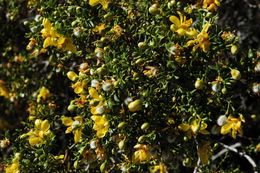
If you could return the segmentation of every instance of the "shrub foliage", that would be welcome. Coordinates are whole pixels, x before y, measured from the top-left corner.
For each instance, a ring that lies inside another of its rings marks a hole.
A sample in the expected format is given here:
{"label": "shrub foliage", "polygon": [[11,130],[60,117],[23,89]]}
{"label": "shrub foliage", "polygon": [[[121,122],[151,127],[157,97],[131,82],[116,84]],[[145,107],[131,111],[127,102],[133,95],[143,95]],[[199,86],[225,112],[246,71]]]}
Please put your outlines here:
{"label": "shrub foliage", "polygon": [[1,170],[8,173],[27,172],[147,172],[155,173],[178,172],[241,172],[251,171],[257,173],[257,158],[260,150],[259,137],[259,106],[260,84],[258,79],[260,72],[260,53],[253,49],[240,51],[239,38],[234,31],[218,26],[218,9],[222,5],[219,0],[184,1],[114,0],[46,0],[10,1],[0,0],[1,27],[0,68],[0,146]]}

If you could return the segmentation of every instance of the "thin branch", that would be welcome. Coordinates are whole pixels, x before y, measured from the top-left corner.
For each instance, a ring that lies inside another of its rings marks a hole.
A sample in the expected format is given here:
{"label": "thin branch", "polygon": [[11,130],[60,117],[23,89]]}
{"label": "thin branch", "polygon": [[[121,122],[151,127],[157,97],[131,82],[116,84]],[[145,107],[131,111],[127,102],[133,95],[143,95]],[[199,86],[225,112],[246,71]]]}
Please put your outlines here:
{"label": "thin branch", "polygon": [[[256,171],[257,166],[255,162],[250,156],[243,152],[239,152],[235,147],[229,146],[222,143],[219,144],[221,145],[226,149],[230,151],[232,151],[238,154],[248,160],[248,161],[251,165],[253,167],[254,173],[258,173],[257,169]],[[239,144],[238,142],[237,146]]]}
{"label": "thin branch", "polygon": [[[194,169],[193,173],[197,173],[200,166],[201,161],[200,158],[201,157],[198,157],[197,164],[195,168]],[[195,139],[196,147],[198,151],[198,141]]]}
{"label": "thin branch", "polygon": [[[224,148],[226,149],[223,149],[219,152],[217,154],[213,155],[211,159],[212,159],[212,161],[216,160],[218,158],[227,152],[228,152],[228,149]],[[236,143],[232,145],[229,147],[236,148],[241,146],[241,143]]]}

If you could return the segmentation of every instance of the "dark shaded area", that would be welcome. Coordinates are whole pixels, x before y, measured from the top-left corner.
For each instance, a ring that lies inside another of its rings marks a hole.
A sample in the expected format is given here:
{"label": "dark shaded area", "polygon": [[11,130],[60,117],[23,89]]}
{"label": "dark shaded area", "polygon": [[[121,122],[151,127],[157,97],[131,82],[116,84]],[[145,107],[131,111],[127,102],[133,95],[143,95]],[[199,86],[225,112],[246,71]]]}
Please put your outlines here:
{"label": "dark shaded area", "polygon": [[240,48],[247,49],[249,48],[260,49],[260,31],[259,33],[260,25],[260,1],[258,0],[242,0],[238,1],[230,0],[226,0],[228,1],[223,1],[220,8],[219,9],[219,25],[223,27],[229,27],[233,30],[235,30],[240,37],[239,43],[241,44]]}

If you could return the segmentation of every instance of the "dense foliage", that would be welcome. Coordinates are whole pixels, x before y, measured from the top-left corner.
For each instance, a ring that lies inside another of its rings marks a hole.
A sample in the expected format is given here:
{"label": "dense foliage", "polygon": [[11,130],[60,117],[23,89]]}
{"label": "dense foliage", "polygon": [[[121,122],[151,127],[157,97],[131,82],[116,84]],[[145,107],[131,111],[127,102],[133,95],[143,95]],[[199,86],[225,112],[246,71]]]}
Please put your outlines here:
{"label": "dense foliage", "polygon": [[0,170],[8,173],[29,172],[150,172],[154,173],[179,172],[258,172],[260,145],[259,131],[260,61],[260,54],[257,50],[257,46],[250,48],[250,41],[247,48],[240,48],[241,38],[228,27],[220,26],[218,10],[222,2],[218,0],[184,1],[114,0],[26,0],[10,1],[0,0],[1,27],[0,58]]}

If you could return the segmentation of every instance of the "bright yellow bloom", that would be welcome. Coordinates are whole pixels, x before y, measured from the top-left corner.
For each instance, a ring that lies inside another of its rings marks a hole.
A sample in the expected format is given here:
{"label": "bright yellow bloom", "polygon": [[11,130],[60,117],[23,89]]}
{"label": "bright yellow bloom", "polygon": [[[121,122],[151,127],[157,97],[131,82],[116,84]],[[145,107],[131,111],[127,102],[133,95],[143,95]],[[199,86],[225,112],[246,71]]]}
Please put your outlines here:
{"label": "bright yellow bloom", "polygon": [[54,46],[60,49],[62,49],[66,51],[76,52],[76,47],[73,43],[71,39],[66,37],[63,35],[57,32],[49,20],[45,18],[44,20],[43,18],[43,23],[42,23],[44,27],[41,31],[42,35],[43,38],[45,39],[43,44],[43,48],[46,48],[50,46]]}
{"label": "bright yellow bloom", "polygon": [[106,117],[105,115],[101,116],[94,115],[90,117],[92,118],[91,119],[95,122],[94,123],[93,129],[96,130],[96,134],[98,138],[103,138],[106,134],[109,128],[109,122]]}
{"label": "bright yellow bloom", "polygon": [[99,25],[95,26],[96,27],[92,29],[93,32],[97,32],[99,34],[103,33],[102,32],[106,27],[104,23],[100,23]]}
{"label": "bright yellow bloom", "polygon": [[122,34],[123,33],[123,29],[118,25],[114,25],[113,28],[108,32],[110,33],[114,34],[113,35],[111,39],[114,41],[119,38]]}
{"label": "bright yellow bloom", "polygon": [[175,16],[170,16],[169,20],[174,24],[171,25],[171,29],[173,32],[177,32],[180,36],[184,36],[186,34],[191,36],[196,35],[197,31],[194,29],[189,27],[192,25],[193,21],[192,19],[187,20],[186,18],[187,17],[183,15],[179,12],[178,11],[179,17],[179,18]]}
{"label": "bright yellow bloom", "polygon": [[211,11],[216,11],[218,6],[220,6],[220,1],[218,0],[203,0],[203,8],[206,8],[207,10],[213,12]]}
{"label": "bright yellow bloom", "polygon": [[48,121],[49,120],[44,120],[36,119],[35,122],[35,129],[30,131],[26,134],[28,136],[29,144],[32,146],[43,143],[44,141],[45,135],[46,137],[49,133],[50,135],[50,125]]}
{"label": "bright yellow bloom", "polygon": [[41,99],[44,100],[48,99],[46,98],[50,96],[50,92],[47,88],[43,86],[43,88],[42,86],[39,90],[39,92],[37,96],[37,102],[40,102]]}
{"label": "bright yellow bloom", "polygon": [[[71,133],[71,131],[74,135],[74,142],[77,143],[79,142],[82,137],[82,126],[83,120],[81,116],[77,116],[72,119],[71,117],[67,117],[63,116],[61,119],[63,124],[68,127],[65,132],[66,133]],[[74,118],[74,122],[73,120]]]}
{"label": "bright yellow bloom", "polygon": [[85,80],[80,80],[82,81],[78,81],[72,85],[72,89],[73,88],[75,93],[78,94],[79,94],[83,93],[85,88],[87,85],[87,81]]}
{"label": "bright yellow bloom", "polygon": [[231,116],[228,117],[225,123],[221,128],[221,134],[225,135],[231,132],[231,136],[235,139],[236,139],[236,136],[238,132],[241,136],[242,134],[242,130],[241,123],[245,121],[242,115],[241,114],[239,118],[235,118]]}
{"label": "bright yellow bloom", "polygon": [[20,155],[19,153],[16,153],[15,156],[12,161],[12,164],[8,165],[5,169],[5,173],[19,173],[20,172],[19,167],[20,167],[19,163]]}
{"label": "bright yellow bloom", "polygon": [[197,35],[194,39],[187,42],[187,46],[193,46],[193,51],[195,51],[199,48],[201,48],[204,52],[208,52],[211,44],[209,40],[209,36],[208,33],[207,33],[210,26],[209,22],[208,24],[207,22],[203,27],[202,31],[198,34]]}
{"label": "bright yellow bloom", "polygon": [[168,172],[167,169],[166,165],[162,163],[159,164],[154,166],[150,168],[150,173],[167,173]]}
{"label": "bright yellow bloom", "polygon": [[2,96],[6,98],[9,98],[9,92],[6,86],[5,87],[5,82],[2,80],[0,80],[0,96]]}
{"label": "bright yellow bloom", "polygon": [[104,113],[106,108],[106,103],[104,99],[101,95],[99,95],[96,89],[92,87],[90,87],[89,90],[89,94],[92,99],[91,101],[90,99],[90,104],[91,112],[93,115],[97,115],[97,114],[99,115]]}
{"label": "bright yellow bloom", "polygon": [[143,144],[137,144],[137,145],[133,147],[136,149],[137,149],[134,153],[132,157],[132,161],[136,163],[137,162],[141,162],[148,161],[150,158],[150,154],[148,146]]}
{"label": "bright yellow bloom", "polygon": [[207,126],[207,125],[203,120],[199,119],[194,119],[190,124],[184,123],[179,125],[178,128],[182,130],[183,131],[187,132],[188,137],[190,138],[198,133],[204,134],[208,134],[210,133],[206,130]]}
{"label": "bright yellow bloom", "polygon": [[89,0],[89,5],[91,6],[95,6],[99,4],[101,4],[103,9],[106,10],[107,9],[110,2],[108,1],[110,0]]}

